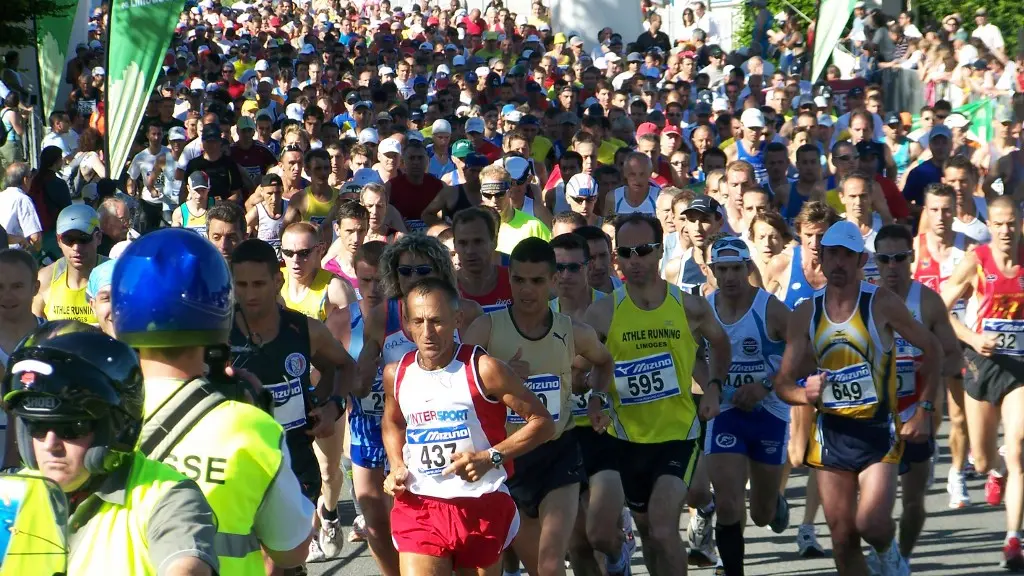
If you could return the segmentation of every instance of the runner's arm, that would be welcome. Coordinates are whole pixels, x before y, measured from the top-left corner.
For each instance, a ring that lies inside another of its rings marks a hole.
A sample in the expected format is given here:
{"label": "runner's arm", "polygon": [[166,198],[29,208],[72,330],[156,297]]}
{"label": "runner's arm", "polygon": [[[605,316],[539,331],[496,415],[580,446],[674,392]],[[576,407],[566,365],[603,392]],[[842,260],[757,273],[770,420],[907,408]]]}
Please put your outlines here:
{"label": "runner's arm", "polygon": [[285,213],[283,226],[285,228],[291,224],[302,220],[302,212],[300,205],[304,205],[302,192],[297,192],[289,202],[288,207]]}
{"label": "runner's arm", "polygon": [[[924,358],[939,358],[943,350],[939,339],[923,324],[915,319],[903,299],[887,289],[879,288],[875,294],[873,316],[888,324],[894,333],[897,333],[911,344],[921,350]],[[941,364],[933,362],[923,362],[919,370],[924,380],[921,396],[923,400],[934,401],[936,394],[942,387]]]}
{"label": "runner's arm", "polygon": [[362,398],[369,394],[377,374],[378,362],[380,361],[385,328],[385,302],[372,309],[365,319],[363,346],[357,361],[357,385],[353,391],[354,396]]}
{"label": "runner's arm", "polygon": [[489,398],[498,400],[527,422],[524,426],[493,447],[501,453],[506,460],[511,460],[526,453],[552,438],[555,432],[555,424],[550,414],[535,394],[525,387],[520,377],[514,373],[508,365],[488,355],[478,355],[477,366],[480,387]]}
{"label": "runner's arm", "polygon": [[460,335],[460,339],[463,344],[479,346],[486,351],[490,342],[491,330],[492,325],[490,316],[485,314],[472,321],[469,325]]}
{"label": "runner's arm", "polygon": [[330,395],[344,396],[352,392],[345,388],[355,382],[356,366],[355,362],[338,340],[333,335],[324,323],[312,318],[307,318],[309,330],[311,349],[311,363],[324,374],[333,369],[334,377]]}
{"label": "runner's arm", "polygon": [[950,316],[941,298],[933,290],[922,288],[922,317],[928,319],[927,327],[939,340],[944,357],[942,372],[942,377],[952,377],[960,375],[963,364],[963,354],[953,328]]}
{"label": "runner's arm", "polygon": [[459,328],[463,330],[467,329],[478,318],[484,316],[483,310],[480,304],[472,300],[464,298],[460,298],[459,310],[461,311],[462,317],[462,324]]}
{"label": "runner's arm", "polygon": [[256,235],[258,228],[258,220],[259,220],[257,207],[254,205],[253,207],[247,209],[246,218],[246,228],[249,235],[254,237]]}
{"label": "runner's arm", "polygon": [[[951,310],[957,301],[974,286],[978,264],[978,259],[974,251],[966,252],[964,259],[957,266],[943,285],[941,292],[941,296],[947,310]],[[951,323],[957,338],[973,346],[978,335],[969,328],[959,319],[951,315]]]}
{"label": "runner's arm", "polygon": [[46,304],[45,300],[48,294],[50,285],[52,278],[54,265],[51,264],[39,270],[37,278],[39,283],[37,287],[36,293],[32,301],[32,311],[34,315],[40,318],[46,318],[45,313]]}
{"label": "runner's arm", "polygon": [[791,315],[786,330],[786,343],[780,368],[775,377],[774,388],[778,397],[789,404],[794,405],[808,405],[805,389],[797,384],[797,380],[810,372],[806,369],[808,362],[812,357],[809,334],[809,325],[813,310],[813,301],[809,300],[800,304]]}
{"label": "runner's arm", "polygon": [[442,213],[445,208],[451,210],[454,206],[456,198],[454,197],[455,188],[446,185],[430,202],[421,214],[421,218],[428,227],[443,222]]}
{"label": "runner's arm", "polygon": [[598,337],[601,342],[606,342],[610,327],[613,310],[613,298],[606,297],[591,304],[585,313],[584,319],[584,323],[592,327],[595,331]]}
{"label": "runner's arm", "polygon": [[614,360],[607,348],[600,340],[596,331],[588,325],[573,321],[573,335],[577,357],[581,357],[591,364],[590,374],[588,378],[589,388],[599,392],[607,392],[610,388],[614,379]]}
{"label": "runner's arm", "polygon": [[[701,338],[707,341],[709,353],[709,382],[717,379],[721,384],[727,378],[732,356],[729,336],[716,318],[710,307],[710,303],[705,298],[683,293],[683,300],[687,321],[694,333],[694,338],[699,342]],[[707,384],[703,388],[707,393]]]}
{"label": "runner's arm", "polygon": [[330,314],[334,309],[345,308],[351,303],[358,300],[354,289],[348,281],[338,277],[333,277],[328,285],[328,308],[327,313]]}
{"label": "runner's arm", "polygon": [[[383,386],[385,394],[384,411],[381,422],[382,430],[382,439],[390,466],[392,471],[407,467],[404,460],[404,447],[406,443],[406,433],[407,423],[402,413],[395,394],[395,378],[398,366],[397,362],[386,365],[383,372]],[[366,348],[364,343],[364,353]]]}

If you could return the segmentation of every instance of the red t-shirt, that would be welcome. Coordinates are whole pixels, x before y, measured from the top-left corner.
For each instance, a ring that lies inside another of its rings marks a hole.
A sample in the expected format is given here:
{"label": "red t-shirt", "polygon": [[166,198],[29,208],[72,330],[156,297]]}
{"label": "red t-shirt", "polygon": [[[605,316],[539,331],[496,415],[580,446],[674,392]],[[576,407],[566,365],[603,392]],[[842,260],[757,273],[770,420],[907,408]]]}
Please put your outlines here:
{"label": "red t-shirt", "polygon": [[261,143],[254,141],[252,146],[247,150],[243,150],[237,144],[231,146],[229,155],[249,177],[252,182],[255,186],[259,186],[262,177],[277,161],[272,152]]}
{"label": "red t-shirt", "polygon": [[508,268],[504,266],[497,266],[497,280],[493,289],[486,294],[480,295],[471,295],[466,293],[460,285],[459,290],[463,297],[479,304],[485,313],[496,311],[507,307],[512,304],[512,299]]}
{"label": "red t-shirt", "polygon": [[491,163],[498,161],[502,156],[502,152],[500,148],[486,140],[481,140],[475,148],[475,152],[485,156]]}
{"label": "red t-shirt", "polygon": [[441,180],[429,174],[424,174],[422,184],[413,184],[405,174],[401,173],[389,181],[390,191],[390,203],[401,215],[410,231],[419,231],[425,229],[425,225],[421,218],[422,213],[445,185]]}
{"label": "red t-shirt", "polygon": [[889,209],[894,219],[899,220],[904,220],[910,218],[910,210],[908,202],[894,182],[876,173],[875,180],[881,187]]}

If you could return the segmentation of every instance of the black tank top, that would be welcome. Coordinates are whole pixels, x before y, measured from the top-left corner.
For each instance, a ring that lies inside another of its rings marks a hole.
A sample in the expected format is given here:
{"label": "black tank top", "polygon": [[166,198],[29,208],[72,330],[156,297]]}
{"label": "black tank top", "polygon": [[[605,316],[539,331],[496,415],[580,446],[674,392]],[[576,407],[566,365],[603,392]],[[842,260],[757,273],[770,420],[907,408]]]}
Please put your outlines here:
{"label": "black tank top", "polygon": [[274,396],[274,418],[286,429],[286,441],[291,458],[291,466],[307,496],[320,493],[320,470],[312,446],[312,437],[306,433],[313,428],[307,414],[312,406],[310,375],[311,347],[307,316],[284,308],[280,308],[280,324],[277,337],[268,342],[253,343],[237,325],[233,326],[230,338],[232,362],[233,366],[246,369],[257,377],[263,385]]}
{"label": "black tank top", "polygon": [[455,206],[451,210],[449,214],[447,210],[443,210],[443,215],[449,219],[456,213],[460,211],[475,206],[470,200],[467,195],[463,184],[459,184],[457,187],[457,198]]}

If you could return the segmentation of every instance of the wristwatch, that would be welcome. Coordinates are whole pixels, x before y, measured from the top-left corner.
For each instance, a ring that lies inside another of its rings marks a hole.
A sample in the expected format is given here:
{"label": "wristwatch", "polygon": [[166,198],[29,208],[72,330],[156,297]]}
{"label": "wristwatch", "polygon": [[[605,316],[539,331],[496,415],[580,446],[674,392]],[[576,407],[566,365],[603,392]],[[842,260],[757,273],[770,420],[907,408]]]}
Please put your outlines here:
{"label": "wristwatch", "polygon": [[598,398],[600,401],[602,406],[605,406],[609,404],[609,397],[606,392],[596,391],[591,391],[590,398]]}
{"label": "wristwatch", "polygon": [[917,403],[921,408],[927,412],[932,413],[935,411],[935,407],[933,403],[929,401],[922,400]]}
{"label": "wristwatch", "polygon": [[332,395],[325,399],[324,404],[333,402],[337,406],[338,410],[338,417],[336,420],[341,418],[342,415],[344,415],[346,407],[346,400],[343,396],[337,395]]}
{"label": "wristwatch", "polygon": [[713,378],[708,381],[709,386],[713,385],[717,385],[721,393],[724,390],[723,383],[720,379],[716,378]]}
{"label": "wristwatch", "polygon": [[501,466],[504,460],[504,457],[501,452],[494,448],[490,448],[488,451],[490,458],[491,463],[494,468],[497,468]]}

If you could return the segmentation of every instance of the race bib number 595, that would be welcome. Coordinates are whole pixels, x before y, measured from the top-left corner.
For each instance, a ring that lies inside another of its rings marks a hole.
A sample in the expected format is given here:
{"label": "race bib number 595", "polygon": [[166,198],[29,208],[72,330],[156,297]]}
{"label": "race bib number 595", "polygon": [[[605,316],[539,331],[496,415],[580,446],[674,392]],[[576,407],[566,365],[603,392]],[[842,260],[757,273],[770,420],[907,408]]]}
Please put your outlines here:
{"label": "race bib number 595", "polygon": [[639,359],[619,362],[615,363],[615,386],[622,405],[642,404],[680,394],[679,384],[671,354],[663,353]]}

